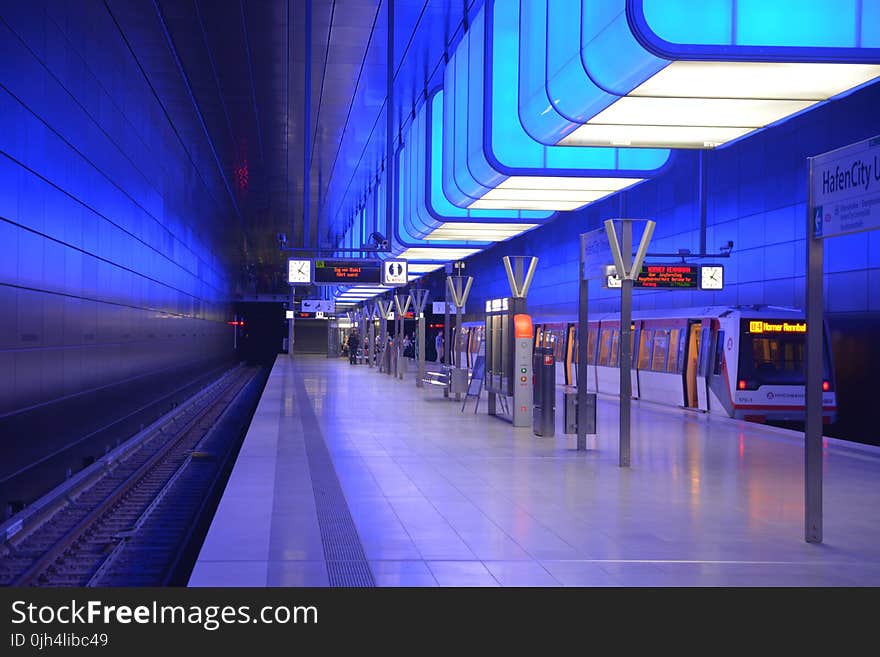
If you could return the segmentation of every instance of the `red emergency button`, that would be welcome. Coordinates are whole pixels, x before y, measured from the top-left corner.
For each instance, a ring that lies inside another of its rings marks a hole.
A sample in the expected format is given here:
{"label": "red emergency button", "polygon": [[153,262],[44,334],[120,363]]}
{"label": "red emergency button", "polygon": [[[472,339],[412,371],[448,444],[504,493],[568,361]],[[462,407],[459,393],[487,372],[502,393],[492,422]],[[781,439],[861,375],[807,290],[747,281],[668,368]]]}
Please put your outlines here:
{"label": "red emergency button", "polygon": [[544,365],[553,365],[553,356],[551,355],[544,355],[543,357],[543,361]]}

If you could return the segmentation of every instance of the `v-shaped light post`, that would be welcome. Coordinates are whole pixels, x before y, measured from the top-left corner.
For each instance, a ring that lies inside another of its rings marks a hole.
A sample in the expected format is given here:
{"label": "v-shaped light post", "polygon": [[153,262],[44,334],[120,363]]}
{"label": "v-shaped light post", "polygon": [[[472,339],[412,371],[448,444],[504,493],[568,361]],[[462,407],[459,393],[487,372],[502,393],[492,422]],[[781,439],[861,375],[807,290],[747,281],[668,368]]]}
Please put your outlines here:
{"label": "v-shaped light post", "polygon": [[[621,310],[619,350],[620,384],[619,467],[629,467],[631,463],[631,453],[630,444],[632,383],[631,379],[632,361],[632,296],[633,282],[639,275],[656,223],[650,220],[619,219],[622,225],[622,238],[619,242],[613,219],[608,219],[604,223],[613,260],[621,281]],[[632,257],[632,228],[634,221],[645,221],[645,226],[636,255]],[[588,339],[588,327],[584,327],[587,332],[584,339]]]}
{"label": "v-shaped light post", "polygon": [[365,319],[368,323],[368,329],[366,337],[367,345],[367,363],[370,368],[374,367],[373,359],[375,352],[375,328],[376,306],[374,303],[368,302],[364,307],[364,315]]}
{"label": "v-shaped light post", "polygon": [[452,302],[456,308],[456,332],[453,340],[454,344],[449,346],[449,353],[453,356],[455,368],[450,370],[451,384],[451,391],[455,393],[455,401],[461,401],[461,393],[465,391],[467,386],[467,380],[466,369],[462,369],[461,354],[462,315],[474,280],[471,276],[456,275],[447,277],[447,289]]}
{"label": "v-shaped light post", "polygon": [[416,288],[410,291],[410,297],[412,301],[413,311],[417,319],[417,340],[415,345],[418,368],[416,380],[416,386],[420,388],[423,387],[423,380],[425,376],[425,324],[424,311],[428,298],[428,289]]}
{"label": "v-shaped light post", "polygon": [[403,339],[405,316],[408,311],[411,301],[411,296],[397,293],[394,297],[396,323],[395,338],[394,342],[396,346],[394,374],[396,378],[401,379],[404,377],[403,349]]}
{"label": "v-shaped light post", "polygon": [[376,303],[376,307],[379,313],[380,325],[380,338],[381,340],[380,359],[378,371],[383,372],[390,375],[391,371],[389,360],[388,343],[388,332],[387,327],[388,315],[391,310],[392,301],[384,299],[378,299]]}

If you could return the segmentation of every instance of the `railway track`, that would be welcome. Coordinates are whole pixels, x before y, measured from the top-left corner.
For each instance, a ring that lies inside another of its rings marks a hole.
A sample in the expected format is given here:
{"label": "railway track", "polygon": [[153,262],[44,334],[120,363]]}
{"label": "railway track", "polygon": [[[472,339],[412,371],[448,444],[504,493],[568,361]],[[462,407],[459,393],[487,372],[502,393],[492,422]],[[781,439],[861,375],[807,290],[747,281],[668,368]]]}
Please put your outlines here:
{"label": "railway track", "polygon": [[185,406],[170,421],[158,426],[123,460],[58,507],[28,531],[12,537],[0,549],[0,586],[98,586],[163,584],[179,560],[181,547],[206,500],[206,493],[218,475],[218,459],[223,459],[229,451],[230,437],[214,430],[221,418],[256,375],[255,369],[238,368],[225,373],[209,391]]}

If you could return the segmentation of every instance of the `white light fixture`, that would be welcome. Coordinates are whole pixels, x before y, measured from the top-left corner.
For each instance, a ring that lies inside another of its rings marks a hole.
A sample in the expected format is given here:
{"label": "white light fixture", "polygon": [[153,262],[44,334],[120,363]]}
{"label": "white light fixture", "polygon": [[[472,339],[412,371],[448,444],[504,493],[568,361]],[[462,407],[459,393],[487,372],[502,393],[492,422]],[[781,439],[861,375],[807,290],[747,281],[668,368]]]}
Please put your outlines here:
{"label": "white light fixture", "polygon": [[731,141],[804,110],[816,104],[880,76],[880,65],[832,63],[732,62],[704,61],[674,61],[565,137],[559,144],[569,146],[605,146],[623,142],[642,147],[670,146],[680,148],[711,148]]}
{"label": "white light fixture", "polygon": [[410,273],[420,273],[422,274],[431,272],[439,269],[443,267],[443,264],[420,263],[409,263],[409,269]]}
{"label": "white light fixture", "polygon": [[464,259],[479,252],[481,249],[455,248],[410,247],[403,252],[397,257],[405,258],[409,260],[432,260],[446,262]]}

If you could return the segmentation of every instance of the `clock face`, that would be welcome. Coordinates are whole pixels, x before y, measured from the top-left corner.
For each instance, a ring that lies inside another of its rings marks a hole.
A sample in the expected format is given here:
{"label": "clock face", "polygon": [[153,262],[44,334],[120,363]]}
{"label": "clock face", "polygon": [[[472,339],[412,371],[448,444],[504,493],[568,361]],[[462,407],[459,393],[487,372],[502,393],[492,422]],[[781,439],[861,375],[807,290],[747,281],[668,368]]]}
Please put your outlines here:
{"label": "clock face", "polygon": [[311,260],[289,260],[289,268],[288,283],[311,283]]}
{"label": "clock face", "polygon": [[701,288],[705,290],[721,290],[723,287],[723,267],[712,265],[710,266],[701,266]]}

